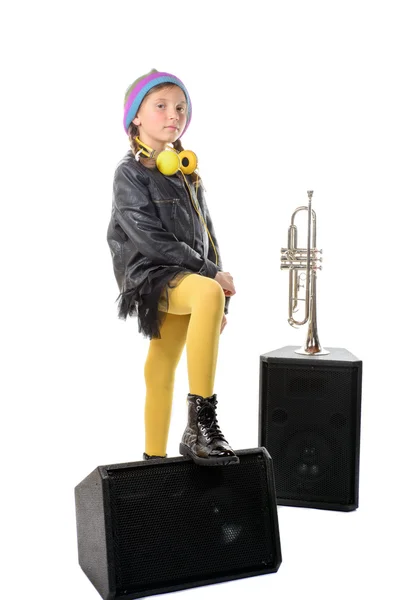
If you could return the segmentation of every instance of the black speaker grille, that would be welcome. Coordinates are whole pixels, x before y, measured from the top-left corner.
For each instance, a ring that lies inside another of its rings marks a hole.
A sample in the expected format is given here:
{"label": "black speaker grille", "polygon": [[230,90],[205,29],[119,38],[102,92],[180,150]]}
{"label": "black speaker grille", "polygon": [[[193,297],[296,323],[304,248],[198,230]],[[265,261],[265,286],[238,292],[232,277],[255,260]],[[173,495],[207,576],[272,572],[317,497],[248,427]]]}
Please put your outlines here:
{"label": "black speaker grille", "polygon": [[354,484],[356,451],[355,438],[357,411],[357,369],[353,367],[322,367],[270,364],[264,371],[263,387],[267,398],[267,412],[266,435],[260,442],[267,447],[274,461],[276,493],[278,498],[320,502],[350,504],[354,502]]}
{"label": "black speaker grille", "polygon": [[276,542],[273,531],[273,516],[269,507],[265,462],[261,455],[244,455],[239,465],[209,468],[196,466],[192,461],[154,465],[108,471],[113,529],[114,559],[118,594],[127,593],[149,588],[163,588],[178,580],[182,585],[204,579],[256,571],[276,564]]}

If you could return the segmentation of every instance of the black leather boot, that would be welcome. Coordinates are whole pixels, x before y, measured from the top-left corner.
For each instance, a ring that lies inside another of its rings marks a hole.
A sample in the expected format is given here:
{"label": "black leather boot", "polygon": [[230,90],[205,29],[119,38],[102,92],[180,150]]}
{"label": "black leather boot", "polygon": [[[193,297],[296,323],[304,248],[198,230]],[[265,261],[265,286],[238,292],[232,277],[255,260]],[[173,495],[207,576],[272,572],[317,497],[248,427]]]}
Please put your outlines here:
{"label": "black leather boot", "polygon": [[143,458],[144,460],[148,460],[161,458],[165,458],[168,456],[166,455],[162,456],[154,455],[149,455],[145,453],[143,453]]}
{"label": "black leather boot", "polygon": [[183,435],[180,447],[180,453],[184,456],[189,456],[196,464],[213,466],[239,463],[239,459],[234,452],[223,435],[217,422],[216,411],[216,407],[217,403],[216,394],[205,398],[199,395],[192,394],[188,394],[188,423]]}

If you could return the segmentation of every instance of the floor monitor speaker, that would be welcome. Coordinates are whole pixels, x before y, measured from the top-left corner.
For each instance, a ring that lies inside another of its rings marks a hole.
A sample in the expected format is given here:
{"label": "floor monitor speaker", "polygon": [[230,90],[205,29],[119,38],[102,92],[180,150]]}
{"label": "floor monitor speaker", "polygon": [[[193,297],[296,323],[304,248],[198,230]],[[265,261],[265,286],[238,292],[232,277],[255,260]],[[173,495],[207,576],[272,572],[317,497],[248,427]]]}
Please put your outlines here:
{"label": "floor monitor speaker", "polygon": [[196,465],[192,460],[182,457],[144,461],[98,467],[75,488],[79,562],[84,572],[104,599],[131,599],[240,578],[276,572],[281,564],[281,555],[275,491],[271,457],[264,448],[236,451],[241,461],[236,465],[207,467]]}

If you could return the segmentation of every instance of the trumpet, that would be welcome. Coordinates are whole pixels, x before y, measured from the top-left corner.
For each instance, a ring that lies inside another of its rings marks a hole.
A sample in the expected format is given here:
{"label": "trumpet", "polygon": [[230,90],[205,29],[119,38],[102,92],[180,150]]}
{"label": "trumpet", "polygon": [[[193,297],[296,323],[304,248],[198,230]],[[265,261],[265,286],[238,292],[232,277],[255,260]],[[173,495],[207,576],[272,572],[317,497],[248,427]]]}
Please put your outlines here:
{"label": "trumpet", "polygon": [[[293,212],[288,232],[288,248],[281,248],[281,270],[289,270],[289,314],[288,321],[291,326],[298,328],[308,322],[307,338],[304,345],[295,351],[297,354],[316,355],[330,354],[320,344],[317,331],[316,298],[316,287],[317,271],[322,269],[322,249],[318,250],[316,246],[316,214],[311,206],[313,191],[308,191],[308,206],[300,206]],[[295,224],[295,218],[298,213],[304,210],[308,212],[307,248],[297,248],[297,228]],[[295,319],[293,315],[298,311],[300,302],[304,302],[304,318]],[[304,287],[304,297],[299,297],[299,290]]]}

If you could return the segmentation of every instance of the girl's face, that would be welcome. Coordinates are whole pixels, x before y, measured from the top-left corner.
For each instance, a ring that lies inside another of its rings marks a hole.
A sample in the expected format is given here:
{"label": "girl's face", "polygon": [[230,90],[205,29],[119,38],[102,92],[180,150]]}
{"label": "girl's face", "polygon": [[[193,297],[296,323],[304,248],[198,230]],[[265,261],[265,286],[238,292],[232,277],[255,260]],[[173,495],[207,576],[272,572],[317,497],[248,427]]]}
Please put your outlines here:
{"label": "girl's face", "polygon": [[176,141],[181,134],[186,124],[187,116],[187,104],[184,92],[178,86],[172,85],[151,92],[145,97],[133,122],[138,127],[140,140],[156,151],[160,151],[164,150],[167,144]]}

